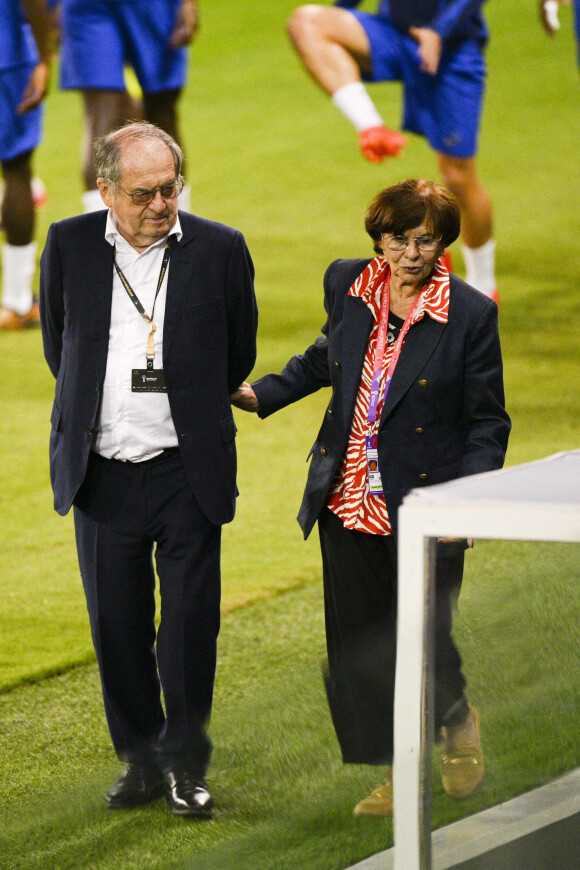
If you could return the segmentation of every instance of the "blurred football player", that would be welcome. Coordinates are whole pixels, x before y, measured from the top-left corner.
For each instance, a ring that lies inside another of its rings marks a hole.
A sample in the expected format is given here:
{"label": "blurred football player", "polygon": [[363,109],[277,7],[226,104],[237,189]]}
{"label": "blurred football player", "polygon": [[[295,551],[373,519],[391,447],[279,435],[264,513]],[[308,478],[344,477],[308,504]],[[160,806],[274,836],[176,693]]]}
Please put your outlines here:
{"label": "blurred football player", "polygon": [[[130,118],[141,117],[159,126],[179,142],[177,104],[186,80],[187,66],[187,46],[193,39],[199,27],[198,0],[60,0],[61,68],[61,88],[82,91],[85,121],[82,163],[84,184],[83,206],[86,213],[104,208],[97,186],[92,151],[93,141],[117,128]],[[127,67],[132,68],[142,94],[142,111],[129,108],[126,80]],[[189,189],[187,184],[181,196],[181,207],[189,211]]]}
{"label": "blurred football player", "polygon": [[35,220],[32,186],[32,156],[41,139],[42,109],[40,105],[47,91],[50,76],[51,32],[49,19],[44,0],[0,0],[0,108],[2,120],[0,127],[0,158],[4,187],[1,209],[2,222],[6,239],[2,247],[2,305],[0,309],[0,329],[19,329],[39,324],[38,304],[33,297],[33,283],[36,261],[36,244],[33,240]]}
{"label": "blurred football player", "polygon": [[401,133],[386,127],[363,82],[402,81],[405,91],[403,128],[425,137],[435,152],[444,183],[455,195],[460,205],[463,248],[467,282],[498,302],[495,274],[495,242],[492,236],[493,220],[491,199],[478,176],[475,158],[484,90],[486,69],[483,51],[489,34],[481,13],[482,0],[381,0],[376,14],[354,11],[362,0],[338,0],[334,6],[306,5],[295,10],[288,23],[289,35],[308,72],[358,132],[360,148],[365,159],[376,163],[399,155],[408,142]]}

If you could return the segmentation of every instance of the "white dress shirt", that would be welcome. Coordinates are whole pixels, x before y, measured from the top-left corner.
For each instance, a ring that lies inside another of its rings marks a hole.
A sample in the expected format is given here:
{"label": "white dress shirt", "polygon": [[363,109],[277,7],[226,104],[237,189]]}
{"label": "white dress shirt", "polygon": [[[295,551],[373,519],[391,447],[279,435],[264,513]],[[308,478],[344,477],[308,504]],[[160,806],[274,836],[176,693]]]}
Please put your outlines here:
{"label": "white dress shirt", "polygon": [[[163,450],[178,445],[177,435],[171,416],[167,393],[132,392],[132,369],[146,369],[146,348],[151,327],[138,312],[113,266],[113,288],[107,362],[98,427],[93,449],[106,458],[135,462],[152,458]],[[118,232],[111,212],[109,212],[105,232],[106,241],[116,248],[116,262],[147,313],[151,317],[167,237],[161,239],[139,254]],[[170,259],[155,305],[154,369],[162,369],[163,331],[168,275],[171,265]],[[170,234],[181,240],[182,232],[178,216]]]}

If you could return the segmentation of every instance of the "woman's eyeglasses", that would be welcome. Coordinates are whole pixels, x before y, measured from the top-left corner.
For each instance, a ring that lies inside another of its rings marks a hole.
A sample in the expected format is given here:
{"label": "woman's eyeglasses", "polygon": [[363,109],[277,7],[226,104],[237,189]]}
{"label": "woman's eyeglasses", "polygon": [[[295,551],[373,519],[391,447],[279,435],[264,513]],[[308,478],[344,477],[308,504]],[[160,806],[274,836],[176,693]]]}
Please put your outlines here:
{"label": "woman's eyeglasses", "polygon": [[437,248],[441,240],[440,238],[434,238],[429,236],[409,237],[401,235],[392,235],[384,233],[380,236],[390,250],[402,253],[413,241],[419,253],[424,254],[433,253]]}

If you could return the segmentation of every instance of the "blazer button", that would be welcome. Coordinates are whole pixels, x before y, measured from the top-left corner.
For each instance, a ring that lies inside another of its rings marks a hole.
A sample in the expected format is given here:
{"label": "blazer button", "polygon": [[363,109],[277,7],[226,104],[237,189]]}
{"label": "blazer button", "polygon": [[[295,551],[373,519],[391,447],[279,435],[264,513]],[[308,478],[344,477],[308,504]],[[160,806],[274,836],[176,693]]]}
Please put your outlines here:
{"label": "blazer button", "polygon": [[428,480],[428,474],[424,473],[420,473],[422,474],[419,474],[419,479],[424,481]]}
{"label": "blazer button", "polygon": [[333,411],[330,407],[327,411],[327,412],[329,416],[333,416]]}
{"label": "blazer button", "polygon": [[414,431],[418,434],[422,434],[423,432],[424,431],[422,427],[416,427]]}
{"label": "blazer button", "polygon": [[320,452],[322,456],[326,456],[328,452],[326,447],[321,447],[320,450]]}
{"label": "blazer button", "polygon": [[337,370],[340,369],[340,362],[338,361],[334,361],[333,364],[333,368]]}
{"label": "blazer button", "polygon": [[92,436],[94,431],[93,427],[89,425],[88,427],[87,425],[87,430],[88,434]]}
{"label": "blazer button", "polygon": [[100,390],[100,385],[99,381],[96,381],[95,388],[98,393]]}
{"label": "blazer button", "polygon": [[418,381],[418,384],[420,388],[425,388],[428,386],[428,382],[426,379],[422,379]]}

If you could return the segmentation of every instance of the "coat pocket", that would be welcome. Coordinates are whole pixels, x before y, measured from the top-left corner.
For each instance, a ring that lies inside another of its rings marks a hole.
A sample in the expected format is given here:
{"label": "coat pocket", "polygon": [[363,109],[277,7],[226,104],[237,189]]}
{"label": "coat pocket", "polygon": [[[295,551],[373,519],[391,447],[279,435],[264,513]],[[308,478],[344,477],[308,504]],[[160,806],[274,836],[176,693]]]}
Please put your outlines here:
{"label": "coat pocket", "polygon": [[232,440],[236,437],[237,429],[233,416],[229,418],[220,422],[220,428],[221,432],[222,442],[225,443]]}

